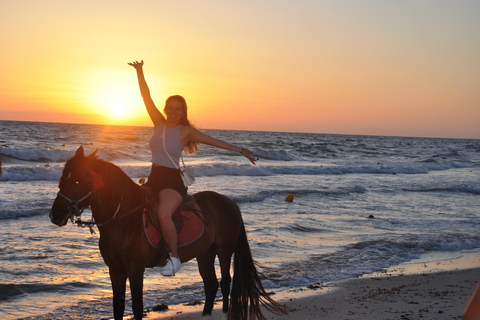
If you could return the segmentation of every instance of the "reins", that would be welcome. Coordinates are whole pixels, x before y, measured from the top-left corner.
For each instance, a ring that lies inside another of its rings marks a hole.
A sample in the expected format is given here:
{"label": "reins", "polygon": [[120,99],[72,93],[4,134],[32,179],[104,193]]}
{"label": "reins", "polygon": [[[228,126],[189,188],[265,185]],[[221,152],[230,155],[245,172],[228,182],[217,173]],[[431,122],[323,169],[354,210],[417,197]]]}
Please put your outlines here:
{"label": "reins", "polygon": [[135,212],[145,206],[148,203],[143,203],[139,205],[131,210],[119,216],[116,216],[120,210],[121,202],[118,206],[116,211],[112,218],[109,219],[103,222],[95,222],[93,219],[93,215],[91,221],[83,221],[79,218],[72,222],[76,224],[80,227],[89,227],[91,232],[94,233],[92,228],[94,225],[102,227],[111,222],[118,220],[127,216]]}

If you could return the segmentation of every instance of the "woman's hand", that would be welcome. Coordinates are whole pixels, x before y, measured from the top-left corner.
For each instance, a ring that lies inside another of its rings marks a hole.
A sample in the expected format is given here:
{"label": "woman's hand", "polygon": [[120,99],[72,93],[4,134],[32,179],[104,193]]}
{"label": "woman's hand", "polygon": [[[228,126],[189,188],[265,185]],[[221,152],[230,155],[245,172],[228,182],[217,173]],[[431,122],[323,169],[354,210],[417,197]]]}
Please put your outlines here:
{"label": "woman's hand", "polygon": [[133,67],[137,70],[141,70],[143,66],[144,63],[142,59],[141,62],[135,61],[127,64]]}
{"label": "woman's hand", "polygon": [[257,159],[253,157],[253,152],[246,148],[243,148],[241,152],[242,156],[243,155],[251,161],[254,166],[256,164],[254,163],[258,160]]}

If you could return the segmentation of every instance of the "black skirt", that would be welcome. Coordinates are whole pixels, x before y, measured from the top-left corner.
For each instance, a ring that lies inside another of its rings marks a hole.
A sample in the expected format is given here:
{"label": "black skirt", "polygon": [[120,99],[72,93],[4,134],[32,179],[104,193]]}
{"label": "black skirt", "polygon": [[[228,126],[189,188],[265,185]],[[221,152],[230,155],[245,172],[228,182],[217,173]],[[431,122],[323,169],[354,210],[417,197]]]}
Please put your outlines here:
{"label": "black skirt", "polygon": [[151,172],[145,185],[151,189],[158,194],[161,190],[166,189],[171,189],[175,190],[184,198],[187,193],[187,188],[184,184],[181,178],[181,174],[179,169],[160,166],[152,166]]}

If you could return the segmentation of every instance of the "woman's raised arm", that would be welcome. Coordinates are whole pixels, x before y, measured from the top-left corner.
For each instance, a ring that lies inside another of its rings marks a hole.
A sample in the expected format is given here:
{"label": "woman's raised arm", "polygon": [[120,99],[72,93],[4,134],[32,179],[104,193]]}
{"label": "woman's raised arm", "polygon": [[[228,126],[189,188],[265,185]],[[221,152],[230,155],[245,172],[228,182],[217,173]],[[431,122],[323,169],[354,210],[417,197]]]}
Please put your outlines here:
{"label": "woman's raised arm", "polygon": [[165,118],[155,105],[151,97],[150,92],[144,76],[143,69],[143,65],[144,63],[143,60],[141,62],[135,61],[127,64],[136,69],[140,90],[145,105],[148,113],[155,127],[156,127],[165,121]]}

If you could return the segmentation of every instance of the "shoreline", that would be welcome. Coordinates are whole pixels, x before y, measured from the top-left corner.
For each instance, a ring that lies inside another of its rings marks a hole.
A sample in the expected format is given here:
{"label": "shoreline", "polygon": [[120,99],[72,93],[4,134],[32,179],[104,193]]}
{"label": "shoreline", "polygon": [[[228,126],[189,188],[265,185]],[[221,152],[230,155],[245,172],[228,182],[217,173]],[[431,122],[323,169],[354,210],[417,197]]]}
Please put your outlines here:
{"label": "shoreline", "polygon": [[[265,317],[270,320],[277,319],[283,320],[296,319],[343,319],[347,320],[360,319],[382,320],[389,319],[460,319],[477,286],[480,282],[480,252],[464,254],[462,258],[450,260],[402,264],[388,269],[354,278],[324,283],[316,283],[307,287],[291,288],[274,294],[273,298],[282,305],[289,309],[289,315],[276,315],[264,310]],[[183,319],[200,319],[203,307],[203,303],[175,305],[170,305],[166,311],[154,311],[148,312],[145,318],[150,320]],[[216,301],[212,315],[212,319],[223,319],[220,302]]]}

